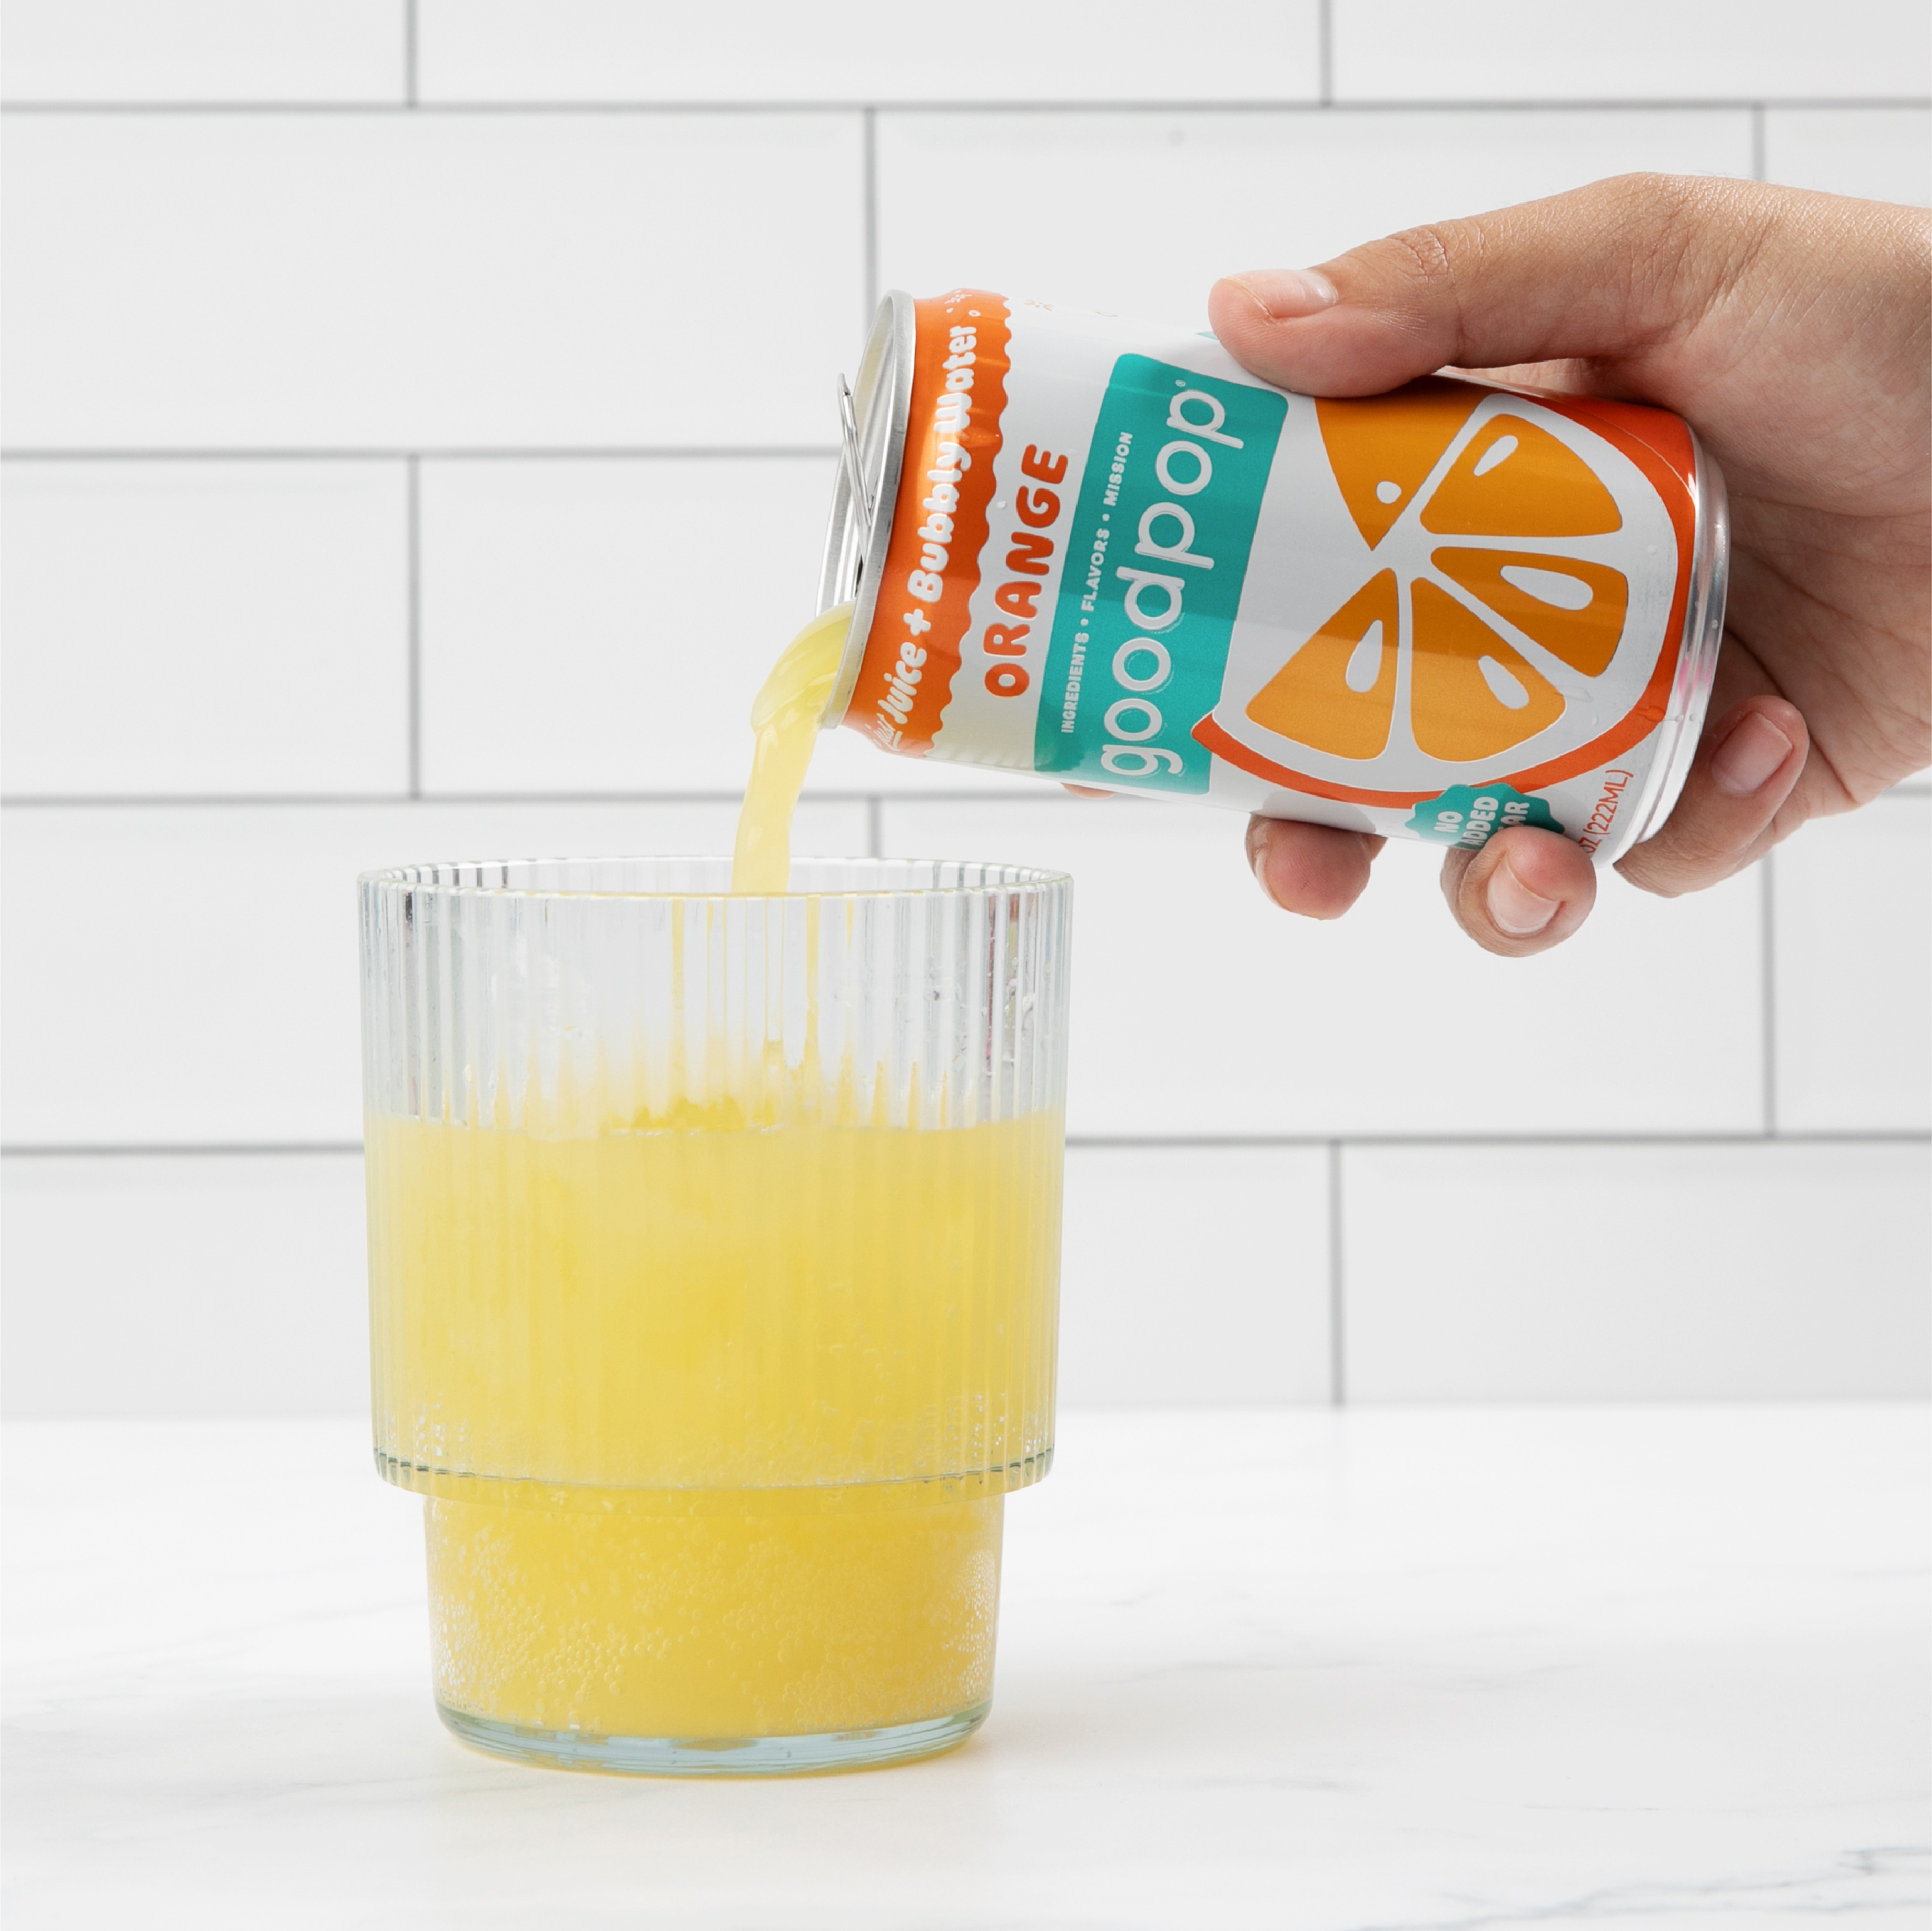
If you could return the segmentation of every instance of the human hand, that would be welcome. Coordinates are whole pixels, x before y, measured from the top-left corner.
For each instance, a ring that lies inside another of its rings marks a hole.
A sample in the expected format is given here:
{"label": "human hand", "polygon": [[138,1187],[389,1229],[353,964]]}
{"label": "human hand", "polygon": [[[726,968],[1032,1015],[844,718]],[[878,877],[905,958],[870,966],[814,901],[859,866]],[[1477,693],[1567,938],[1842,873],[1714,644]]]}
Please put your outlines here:
{"label": "human hand", "polygon": [[[1727,625],[1706,728],[1681,798],[1661,831],[1618,863],[1632,883],[1668,897],[1706,888],[1746,866],[1811,817],[1853,809],[1928,760],[1928,522],[1932,519],[1932,398],[1928,383],[1932,216],[1906,207],[1726,180],[1632,175],[1477,217],[1432,224],[1365,245],[1311,271],[1256,270],[1216,284],[1209,314],[1219,342],[1253,373],[1283,387],[1325,397],[1377,394],[1445,366],[1504,382],[1662,405],[1690,419],[1724,473],[1730,497],[1731,545]],[[1455,917],[1479,945],[1509,956],[1542,952],[1575,932],[1594,902],[1595,870],[1580,847],[1551,832],[1517,827],[1445,859],[1442,884]],[[1303,823],[1254,818],[1248,828],[1249,856],[1265,891],[1283,908],[1321,919],[1340,916],[1362,892],[1381,838]]]}

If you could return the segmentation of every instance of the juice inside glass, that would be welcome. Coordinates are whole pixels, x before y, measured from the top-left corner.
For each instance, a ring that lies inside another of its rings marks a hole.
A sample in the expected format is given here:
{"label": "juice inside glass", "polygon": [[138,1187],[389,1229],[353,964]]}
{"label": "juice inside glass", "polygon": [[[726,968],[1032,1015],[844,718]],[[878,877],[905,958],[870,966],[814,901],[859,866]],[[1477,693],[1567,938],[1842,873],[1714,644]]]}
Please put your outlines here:
{"label": "juice inside glass", "polygon": [[426,1495],[435,1697],[450,1727],[486,1749],[563,1766],[694,1774],[833,1769],[919,1756],[963,1739],[985,1717],[991,1691],[1004,1496],[1046,1473],[1053,1444],[1069,883],[1021,868],[913,861],[797,862],[783,894],[731,896],[726,860],[635,859],[408,867],[363,881],[365,1047],[376,1443],[382,1473]]}

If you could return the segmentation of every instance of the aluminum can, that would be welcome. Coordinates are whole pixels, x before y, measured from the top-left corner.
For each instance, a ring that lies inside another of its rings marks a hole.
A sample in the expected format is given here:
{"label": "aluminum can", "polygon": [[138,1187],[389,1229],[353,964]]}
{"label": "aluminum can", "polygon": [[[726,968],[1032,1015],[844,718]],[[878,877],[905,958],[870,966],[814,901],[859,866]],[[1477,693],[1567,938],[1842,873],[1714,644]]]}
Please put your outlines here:
{"label": "aluminum can", "polygon": [[927,301],[894,292],[880,305],[852,392],[820,590],[820,609],[852,598],[856,614],[825,724],[857,728],[888,751],[1478,849],[1499,828],[1525,822],[1560,832],[1607,863],[1662,825],[1693,758],[1721,632],[1728,541],[1721,476],[1681,419],[1658,409],[1433,376],[1375,398],[1315,400],[1259,382],[1208,335],[962,289]]}

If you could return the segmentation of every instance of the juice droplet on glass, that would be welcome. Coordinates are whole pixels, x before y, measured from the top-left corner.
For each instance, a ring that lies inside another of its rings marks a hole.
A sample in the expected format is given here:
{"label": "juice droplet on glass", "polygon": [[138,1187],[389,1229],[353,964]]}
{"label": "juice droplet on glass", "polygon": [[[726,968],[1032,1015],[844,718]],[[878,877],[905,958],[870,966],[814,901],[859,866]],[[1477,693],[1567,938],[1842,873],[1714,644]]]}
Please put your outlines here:
{"label": "juice droplet on glass", "polygon": [[756,737],[752,769],[741,810],[735,844],[731,891],[738,894],[783,894],[789,881],[791,822],[821,721],[838,675],[854,606],[847,602],[816,616],[797,634],[776,662],[754,700],[751,720]]}

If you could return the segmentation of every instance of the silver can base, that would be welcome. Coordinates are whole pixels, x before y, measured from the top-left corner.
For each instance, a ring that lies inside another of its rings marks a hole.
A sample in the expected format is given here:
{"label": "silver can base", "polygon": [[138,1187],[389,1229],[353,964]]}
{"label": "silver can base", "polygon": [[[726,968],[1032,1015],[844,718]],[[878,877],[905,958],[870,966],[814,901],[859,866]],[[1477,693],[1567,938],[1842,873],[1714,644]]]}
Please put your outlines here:
{"label": "silver can base", "polygon": [[1665,721],[1665,737],[1639,797],[1626,834],[1598,856],[1600,863],[1613,863],[1661,829],[1678,800],[1699,749],[1721,645],[1728,592],[1730,538],[1728,494],[1721,473],[1693,433],[1696,480],[1696,537],[1678,662]]}
{"label": "silver can base", "polygon": [[908,1762],[955,1748],[985,1721],[991,1702],[983,1702],[952,1714],[884,1728],[823,1733],[748,1738],[668,1738],[609,1736],[530,1728],[471,1715],[438,1702],[438,1711],[446,1727],[465,1743],[495,1755],[546,1768],[635,1775],[688,1777],[785,1776],[841,1772]]}

